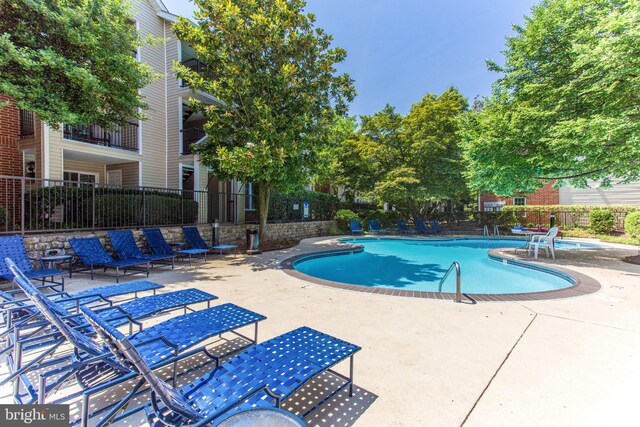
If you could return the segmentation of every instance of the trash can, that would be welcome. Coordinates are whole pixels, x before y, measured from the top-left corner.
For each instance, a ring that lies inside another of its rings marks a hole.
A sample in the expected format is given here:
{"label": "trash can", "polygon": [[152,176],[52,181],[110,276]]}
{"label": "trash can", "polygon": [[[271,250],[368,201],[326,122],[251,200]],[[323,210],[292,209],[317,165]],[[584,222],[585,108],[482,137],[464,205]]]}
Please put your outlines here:
{"label": "trash can", "polygon": [[260,253],[259,246],[259,235],[257,229],[246,229],[246,246],[248,254],[256,254]]}

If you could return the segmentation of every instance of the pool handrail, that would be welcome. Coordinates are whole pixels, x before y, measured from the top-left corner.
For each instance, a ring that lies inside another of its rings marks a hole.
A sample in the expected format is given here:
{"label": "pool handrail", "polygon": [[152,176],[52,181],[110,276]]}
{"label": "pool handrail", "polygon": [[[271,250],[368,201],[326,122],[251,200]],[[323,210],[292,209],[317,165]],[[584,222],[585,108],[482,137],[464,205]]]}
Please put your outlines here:
{"label": "pool handrail", "polygon": [[460,303],[462,302],[461,297],[461,271],[459,263],[456,261],[454,261],[449,268],[446,273],[441,280],[439,284],[439,292],[442,292],[442,286],[444,282],[453,269],[455,268],[456,272],[456,294],[454,302]]}

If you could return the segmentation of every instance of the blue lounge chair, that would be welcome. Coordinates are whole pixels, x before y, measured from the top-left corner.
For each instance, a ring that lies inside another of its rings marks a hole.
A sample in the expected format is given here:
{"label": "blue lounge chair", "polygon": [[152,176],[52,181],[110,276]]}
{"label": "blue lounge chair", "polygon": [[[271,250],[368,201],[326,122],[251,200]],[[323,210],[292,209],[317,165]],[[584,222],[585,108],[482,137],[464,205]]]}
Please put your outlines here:
{"label": "blue lounge chair", "polygon": [[[307,382],[322,372],[329,371],[341,378],[345,383],[301,417],[306,415],[347,386],[352,397],[353,357],[360,347],[307,327],[297,329],[251,347],[216,367],[191,383],[177,389],[161,379],[155,374],[136,345],[119,331],[107,324],[98,316],[92,316],[89,310],[83,310],[90,323],[109,342],[108,347],[118,359],[132,364],[148,383],[151,389],[151,408],[147,408],[149,417],[155,417],[168,426],[196,423],[201,426],[210,423],[216,424],[235,409],[269,405],[279,407],[281,403]],[[330,369],[347,358],[351,359],[351,368],[349,378]],[[150,419],[150,425],[154,425],[154,420]]]}
{"label": "blue lounge chair", "polygon": [[406,223],[406,221],[402,220],[398,220],[397,223],[398,231],[401,235],[404,234],[415,234],[416,230],[409,229]]}
{"label": "blue lounge chair", "polygon": [[143,232],[148,244],[155,255],[174,255],[180,258],[188,258],[190,266],[192,262],[192,257],[202,257],[206,263],[207,257],[208,249],[185,249],[173,250],[169,244],[166,241],[159,228],[144,228]]}
{"label": "blue lounge chair", "polygon": [[355,234],[364,234],[364,230],[362,229],[360,221],[356,220],[350,220],[350,232],[352,235]]}
{"label": "blue lounge chair", "polygon": [[[42,282],[41,287],[47,287],[58,292],[64,291],[64,274],[63,270],[45,268],[44,262],[37,260],[32,260],[28,257],[25,246],[23,236],[0,236],[0,259],[9,258],[15,262],[28,278],[38,280]],[[0,262],[0,278],[8,280],[13,280],[14,276],[4,263]],[[39,261],[41,268],[37,270],[33,268],[31,261]],[[60,281],[55,281],[55,276],[60,276]],[[50,282],[50,285],[45,284]]]}
{"label": "blue lounge chair", "polygon": [[[64,316],[78,327],[86,327],[86,323],[80,314],[72,314],[69,310],[91,302],[97,301],[103,297],[108,306],[100,309],[100,313],[113,325],[118,326],[129,323],[131,330],[132,324],[154,315],[180,309],[186,309],[191,305],[206,302],[209,307],[211,301],[218,298],[214,295],[195,289],[187,289],[159,294],[155,294],[155,290],[163,286],[145,281],[137,281],[124,285],[123,289],[115,286],[107,286],[88,290],[75,294],[69,298],[61,298],[51,301],[58,308],[60,316]],[[5,322],[12,322],[13,326],[25,328],[38,327],[42,324],[34,321],[39,318],[39,313],[28,306],[22,301],[16,299],[4,291],[1,296],[4,301],[0,307],[8,309],[8,313],[5,317]],[[127,290],[136,294],[149,289],[154,290],[154,295],[125,301],[117,305],[113,305],[112,301],[108,301],[108,297],[128,293],[119,291]],[[7,328],[0,336],[4,337],[15,330]],[[5,261],[7,266],[16,264],[7,257]],[[19,316],[20,323],[15,323],[15,316]],[[94,292],[101,292],[99,296]]]}
{"label": "blue lounge chair", "polygon": [[[187,289],[134,299],[104,308],[95,309],[112,325],[119,326],[128,324],[130,333],[134,331],[134,325],[142,328],[140,321],[159,314],[168,313],[177,310],[187,310],[193,304],[206,303],[209,308],[211,301],[218,298],[214,295],[195,289]],[[20,318],[13,321],[12,328],[4,331],[2,335],[5,339],[5,347],[0,350],[0,354],[8,354],[12,351],[19,354],[27,350],[45,347],[51,342],[52,336],[46,336],[44,340],[37,337],[48,325],[48,322],[42,320],[41,314],[32,308],[28,307],[17,307]],[[59,314],[75,327],[86,330],[88,326],[81,314],[74,314],[69,311],[69,301],[61,301],[49,300],[57,309]],[[4,384],[8,379],[0,380],[0,385]],[[78,304],[75,299],[72,304]],[[19,352],[15,349],[20,346]]]}
{"label": "blue lounge chair", "polygon": [[386,230],[381,229],[378,220],[369,220],[369,232],[373,234],[382,234],[386,232]]}
{"label": "blue lounge chair", "polygon": [[209,246],[204,240],[201,236],[197,227],[191,226],[182,227],[183,233],[187,241],[192,249],[204,249],[214,251],[219,251],[220,255],[225,250],[237,250],[238,247],[235,245],[217,245]]}
{"label": "blue lounge chair", "polygon": [[[150,296],[125,302],[119,305],[107,307],[96,311],[103,320],[113,326],[119,326],[129,323],[129,331],[133,331],[132,325],[136,323],[142,330],[141,320],[158,314],[180,309],[186,310],[188,306],[206,302],[209,309],[212,300],[217,299],[214,295],[195,289],[189,289]],[[18,379],[27,382],[25,373],[39,366],[41,362],[52,354],[65,340],[59,338],[59,332],[54,332],[40,338],[32,334],[20,337],[17,333],[14,339],[14,353],[7,353],[7,360],[11,374],[0,381],[0,386],[8,382]],[[92,331],[82,314],[72,314],[63,306],[48,298],[29,283],[17,280],[18,274],[23,280],[24,276],[10,259],[5,259],[7,266],[17,277],[13,279],[30,298],[34,295],[39,295],[51,310],[71,326],[79,330]],[[44,326],[51,326],[48,320],[38,320],[34,322],[23,322],[15,325],[15,329],[35,328],[36,333],[42,331]],[[33,356],[27,365],[22,365],[22,353],[29,348],[43,348],[37,355]],[[14,388],[16,401],[21,399],[18,395],[19,381],[18,388]],[[32,394],[32,388],[27,387],[27,391]],[[39,310],[38,315],[43,315]],[[183,324],[183,328],[188,327]]]}
{"label": "blue lounge chair", "polygon": [[[134,259],[115,260],[110,256],[96,237],[89,238],[73,238],[68,240],[75,254],[79,259],[83,267],[73,269],[74,272],[90,272],[92,281],[96,273],[95,268],[103,269],[105,273],[107,268],[115,269],[115,273],[116,283],[118,283],[120,276],[127,276],[132,274],[143,273],[148,277],[149,273],[149,261],[146,260]],[[122,274],[119,273],[122,268]]]}
{"label": "blue lounge chair", "polygon": [[150,262],[152,266],[156,263],[174,268],[175,255],[160,255],[156,254],[144,255],[136,243],[135,239],[131,230],[119,230],[117,231],[109,231],[108,234],[113,248],[121,260],[145,260]]}
{"label": "blue lounge chair", "polygon": [[[101,286],[73,293],[66,292],[47,296],[66,309],[70,310],[74,308],[78,309],[80,305],[88,304],[98,302],[104,302],[108,304],[113,304],[111,298],[124,295],[133,294],[133,298],[137,298],[139,293],[147,291],[152,291],[155,296],[156,290],[165,287],[162,285],[143,280],[122,284]],[[14,322],[23,319],[27,316],[38,314],[28,304],[29,299],[19,299],[8,293],[0,291],[0,312],[1,320],[4,324],[5,330],[0,334],[0,338],[6,335],[10,330]]]}
{"label": "blue lounge chair", "polygon": [[424,221],[420,219],[415,221],[415,229],[418,233],[426,235],[431,235],[435,234],[435,232],[429,228],[428,229]]}
{"label": "blue lounge chair", "polygon": [[[66,361],[71,363],[47,371],[42,374],[37,393],[37,402],[44,404],[48,393],[57,389],[73,375],[84,390],[83,397],[82,419],[84,426],[89,417],[89,399],[92,395],[109,387],[129,381],[137,376],[128,366],[115,359],[109,351],[86,334],[73,328],[58,314],[55,305],[34,288],[28,279],[16,271],[16,281],[43,315],[60,334],[60,340],[65,340],[77,349],[70,355],[45,361],[39,367],[58,365]],[[254,344],[257,339],[258,325],[265,317],[232,304],[222,305],[172,318],[129,336],[130,341],[138,346],[146,362],[154,369],[165,365],[165,361],[218,335],[228,332],[232,332]],[[238,333],[235,329],[253,324],[256,328],[253,340]],[[95,318],[100,315],[83,305],[82,310]],[[54,382],[47,384],[49,377]],[[211,356],[208,352],[204,351],[205,356]],[[176,375],[174,362],[174,381]],[[194,354],[204,350],[198,349]]]}

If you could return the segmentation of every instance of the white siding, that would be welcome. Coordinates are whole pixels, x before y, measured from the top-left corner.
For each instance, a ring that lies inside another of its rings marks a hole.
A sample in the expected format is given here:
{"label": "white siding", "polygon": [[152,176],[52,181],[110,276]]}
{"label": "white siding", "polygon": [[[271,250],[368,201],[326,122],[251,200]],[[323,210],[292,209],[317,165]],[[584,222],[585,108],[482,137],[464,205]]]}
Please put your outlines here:
{"label": "white siding", "polygon": [[[149,186],[164,187],[166,180],[165,140],[166,120],[165,65],[165,48],[164,44],[151,45],[143,45],[140,50],[140,57],[141,61],[152,67],[154,71],[162,76],[141,90],[141,94],[149,106],[146,112],[150,119],[142,122],[141,138],[142,158],[142,185]],[[140,34],[143,39],[150,34],[161,39],[164,35],[164,21],[158,17],[153,7],[149,1],[141,1],[134,4],[135,17],[137,21]]]}
{"label": "white siding", "polygon": [[559,195],[561,205],[615,205],[619,204],[636,205],[640,205],[640,182],[626,184],[614,184],[612,188],[606,189],[596,187],[597,184],[592,183],[592,188],[583,189],[579,189],[571,187],[561,187]]}
{"label": "white siding", "polygon": [[180,123],[182,119],[180,112],[180,103],[187,103],[190,95],[189,91],[184,88],[180,88],[179,83],[175,76],[175,72],[172,70],[173,62],[179,60],[178,41],[174,33],[168,29],[166,46],[167,52],[167,71],[168,76],[167,83],[168,101],[167,105],[168,117],[167,135],[168,141],[167,159],[168,169],[168,188],[179,188],[181,178],[179,175],[179,163],[193,163],[193,155],[184,156],[180,155]]}

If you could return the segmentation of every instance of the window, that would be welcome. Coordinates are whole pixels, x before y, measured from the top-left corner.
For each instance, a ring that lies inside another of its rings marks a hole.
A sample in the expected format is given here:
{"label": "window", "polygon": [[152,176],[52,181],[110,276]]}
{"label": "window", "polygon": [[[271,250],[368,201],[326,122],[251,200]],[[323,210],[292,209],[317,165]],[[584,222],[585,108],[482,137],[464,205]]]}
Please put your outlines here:
{"label": "window", "polygon": [[245,186],[245,210],[250,211],[255,211],[255,198],[253,192],[252,183],[246,183]]}
{"label": "window", "polygon": [[98,178],[97,174],[91,173],[79,172],[65,171],[62,178],[66,181],[69,181],[86,184],[92,184],[98,182]]}
{"label": "window", "polygon": [[525,206],[526,204],[526,197],[515,197],[513,200],[513,205],[516,206]]}
{"label": "window", "polygon": [[484,202],[483,207],[484,205],[484,211],[488,212],[497,211],[501,211],[503,206],[505,205],[505,201],[501,201],[499,202]]}

